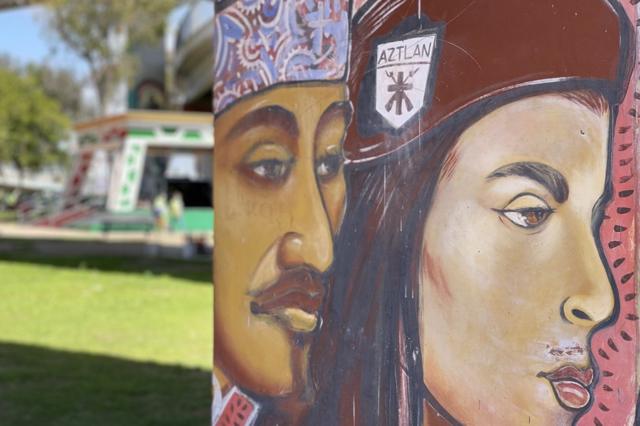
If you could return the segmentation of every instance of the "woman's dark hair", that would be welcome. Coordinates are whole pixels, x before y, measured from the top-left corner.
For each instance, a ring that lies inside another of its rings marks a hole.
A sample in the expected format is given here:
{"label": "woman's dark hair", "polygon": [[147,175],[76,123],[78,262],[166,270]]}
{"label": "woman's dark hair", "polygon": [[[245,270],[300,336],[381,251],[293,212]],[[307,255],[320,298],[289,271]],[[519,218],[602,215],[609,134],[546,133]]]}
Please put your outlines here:
{"label": "woman's dark hair", "polygon": [[324,312],[325,320],[321,332],[312,346],[311,360],[312,378],[318,389],[317,399],[306,422],[311,425],[422,425],[425,402],[450,424],[458,424],[429,393],[423,382],[418,315],[418,268],[424,227],[440,176],[455,162],[455,145],[461,133],[480,118],[498,107],[523,97],[553,92],[602,114],[609,109],[608,99],[597,91],[573,87],[557,86],[533,89],[483,101],[454,117],[428,135],[379,161],[365,165],[351,165],[344,171],[348,185],[346,214],[336,245],[333,278]]}

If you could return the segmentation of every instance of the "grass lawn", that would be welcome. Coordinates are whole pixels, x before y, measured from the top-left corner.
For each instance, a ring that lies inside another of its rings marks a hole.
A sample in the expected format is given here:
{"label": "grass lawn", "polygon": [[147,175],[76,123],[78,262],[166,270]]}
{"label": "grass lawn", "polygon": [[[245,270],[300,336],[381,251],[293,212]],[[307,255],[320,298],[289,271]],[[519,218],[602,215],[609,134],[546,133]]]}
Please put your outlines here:
{"label": "grass lawn", "polygon": [[16,220],[16,215],[14,211],[8,211],[0,210],[0,222],[11,222]]}
{"label": "grass lawn", "polygon": [[212,352],[212,289],[210,283],[210,266],[206,263],[120,258],[79,259],[75,258],[27,257],[0,256],[0,424],[17,425],[195,425],[208,423],[210,398],[210,376]]}

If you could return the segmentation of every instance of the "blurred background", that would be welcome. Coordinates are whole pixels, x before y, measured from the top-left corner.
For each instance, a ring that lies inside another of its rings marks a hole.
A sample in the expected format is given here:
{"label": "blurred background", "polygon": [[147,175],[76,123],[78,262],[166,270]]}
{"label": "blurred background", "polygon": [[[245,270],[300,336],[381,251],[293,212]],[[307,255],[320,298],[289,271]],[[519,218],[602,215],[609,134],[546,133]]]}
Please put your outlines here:
{"label": "blurred background", "polygon": [[192,425],[209,423],[212,352],[212,307],[211,262],[214,217],[212,171],[214,145],[211,113],[213,0],[0,0],[0,425]]}

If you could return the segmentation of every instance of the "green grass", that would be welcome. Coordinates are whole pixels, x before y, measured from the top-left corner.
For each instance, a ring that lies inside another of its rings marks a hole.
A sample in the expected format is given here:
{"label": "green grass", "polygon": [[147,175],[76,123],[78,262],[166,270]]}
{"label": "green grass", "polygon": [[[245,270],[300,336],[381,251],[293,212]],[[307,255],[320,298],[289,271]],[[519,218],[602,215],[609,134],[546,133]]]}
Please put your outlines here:
{"label": "green grass", "polygon": [[28,257],[0,256],[0,411],[3,424],[24,425],[174,425],[207,424],[210,399],[210,376],[212,353],[212,289],[210,283],[210,264],[177,261],[112,258],[80,259],[74,258]]}
{"label": "green grass", "polygon": [[0,210],[0,222],[12,222],[16,220],[16,213],[13,211]]}

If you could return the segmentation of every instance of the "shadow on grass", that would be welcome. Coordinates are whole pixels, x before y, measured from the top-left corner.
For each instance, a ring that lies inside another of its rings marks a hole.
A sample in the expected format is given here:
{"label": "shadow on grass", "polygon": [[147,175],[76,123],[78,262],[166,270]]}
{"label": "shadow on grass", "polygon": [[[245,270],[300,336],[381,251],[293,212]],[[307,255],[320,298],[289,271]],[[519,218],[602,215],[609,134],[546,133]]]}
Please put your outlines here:
{"label": "shadow on grass", "polygon": [[89,269],[110,272],[121,272],[160,275],[166,275],[199,283],[210,285],[212,281],[212,274],[211,263],[207,258],[193,261],[186,260],[145,257],[142,253],[138,255],[112,255],[104,256],[92,254],[83,255],[62,253],[56,254],[43,254],[33,250],[29,250],[29,246],[16,244],[15,250],[5,251],[0,251],[0,261],[6,261],[26,263],[33,263],[56,267],[78,269]]}
{"label": "shadow on grass", "polygon": [[61,351],[32,346],[0,342],[0,423],[10,425],[84,426],[143,425],[209,425],[211,381],[210,371],[134,361],[110,357]]}

